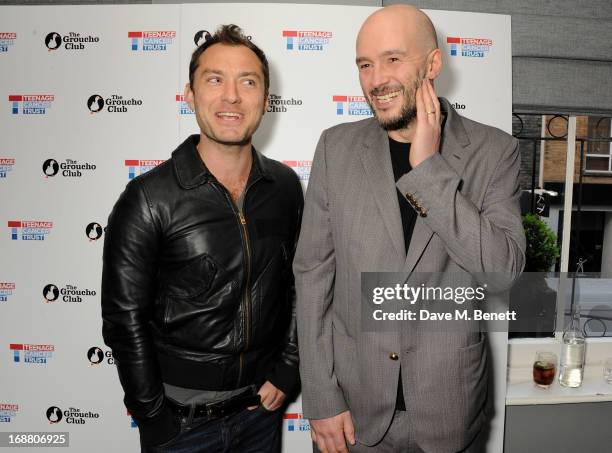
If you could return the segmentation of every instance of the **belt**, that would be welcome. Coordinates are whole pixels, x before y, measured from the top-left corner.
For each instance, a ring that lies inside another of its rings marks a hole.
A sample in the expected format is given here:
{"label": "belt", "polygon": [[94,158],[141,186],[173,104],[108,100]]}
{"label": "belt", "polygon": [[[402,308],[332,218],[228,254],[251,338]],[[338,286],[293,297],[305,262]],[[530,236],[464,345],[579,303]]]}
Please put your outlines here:
{"label": "belt", "polygon": [[213,419],[233,415],[249,407],[261,405],[261,400],[260,395],[252,393],[251,388],[244,392],[228,399],[216,402],[191,404],[186,405],[167,398],[166,402],[169,408],[177,415],[183,417],[187,417],[192,413],[194,417],[207,417]]}

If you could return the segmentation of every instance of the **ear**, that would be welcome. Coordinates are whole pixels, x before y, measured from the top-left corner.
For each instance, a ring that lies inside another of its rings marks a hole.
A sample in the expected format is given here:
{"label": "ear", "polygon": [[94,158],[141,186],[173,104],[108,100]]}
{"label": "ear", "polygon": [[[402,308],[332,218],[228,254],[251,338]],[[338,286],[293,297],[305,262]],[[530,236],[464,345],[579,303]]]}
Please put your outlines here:
{"label": "ear", "polygon": [[442,61],[442,57],[440,49],[435,49],[430,52],[427,58],[426,78],[433,80],[438,77],[442,69],[443,64]]}
{"label": "ear", "polygon": [[191,86],[189,82],[187,82],[185,86],[184,93],[184,98],[187,103],[189,107],[192,111],[195,111],[194,98],[194,94],[191,88]]}

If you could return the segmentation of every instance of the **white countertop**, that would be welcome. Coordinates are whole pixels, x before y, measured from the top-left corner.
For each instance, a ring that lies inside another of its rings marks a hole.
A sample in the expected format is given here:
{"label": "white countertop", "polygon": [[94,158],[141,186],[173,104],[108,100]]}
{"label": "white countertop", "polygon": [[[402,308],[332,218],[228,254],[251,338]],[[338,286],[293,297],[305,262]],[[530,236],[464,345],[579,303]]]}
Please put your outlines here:
{"label": "white countertop", "polygon": [[506,405],[562,404],[569,403],[599,402],[612,401],[612,384],[607,384],[603,377],[603,369],[601,365],[594,365],[585,367],[584,382],[579,388],[567,388],[560,385],[557,378],[548,389],[539,388],[533,383],[532,368],[514,368],[509,371],[506,398]]}

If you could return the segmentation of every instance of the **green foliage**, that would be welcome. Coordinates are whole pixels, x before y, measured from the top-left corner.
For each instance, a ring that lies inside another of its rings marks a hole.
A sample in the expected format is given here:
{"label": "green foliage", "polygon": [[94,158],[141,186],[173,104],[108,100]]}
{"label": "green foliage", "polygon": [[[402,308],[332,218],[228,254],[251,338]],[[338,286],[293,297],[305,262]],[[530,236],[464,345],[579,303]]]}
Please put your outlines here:
{"label": "green foliage", "polygon": [[526,253],[526,259],[525,272],[547,272],[554,263],[560,256],[560,251],[557,245],[557,235],[535,214],[526,214],[523,218],[523,225],[525,232],[527,246]]}

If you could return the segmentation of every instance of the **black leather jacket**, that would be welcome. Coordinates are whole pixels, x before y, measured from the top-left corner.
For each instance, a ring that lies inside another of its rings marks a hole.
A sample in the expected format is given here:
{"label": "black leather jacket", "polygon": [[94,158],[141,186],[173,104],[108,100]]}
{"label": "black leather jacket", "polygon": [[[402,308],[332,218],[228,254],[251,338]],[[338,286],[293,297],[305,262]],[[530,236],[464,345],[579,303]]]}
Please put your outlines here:
{"label": "black leather jacket", "polygon": [[263,156],[253,149],[253,166],[245,189],[243,213],[239,213],[228,192],[205,167],[197,152],[198,135],[192,135],[174,151],[171,159],[130,182],[116,204],[108,220],[103,254],[102,300],[103,334],[106,344],[111,347],[125,394],[125,403],[138,425],[144,440],[163,439],[172,428],[172,416],[165,402],[162,382],[183,387],[207,390],[230,390],[253,384],[259,385],[268,380],[289,395],[299,386],[294,284],[291,266],[303,208],[302,188],[296,174],[287,166]]}

